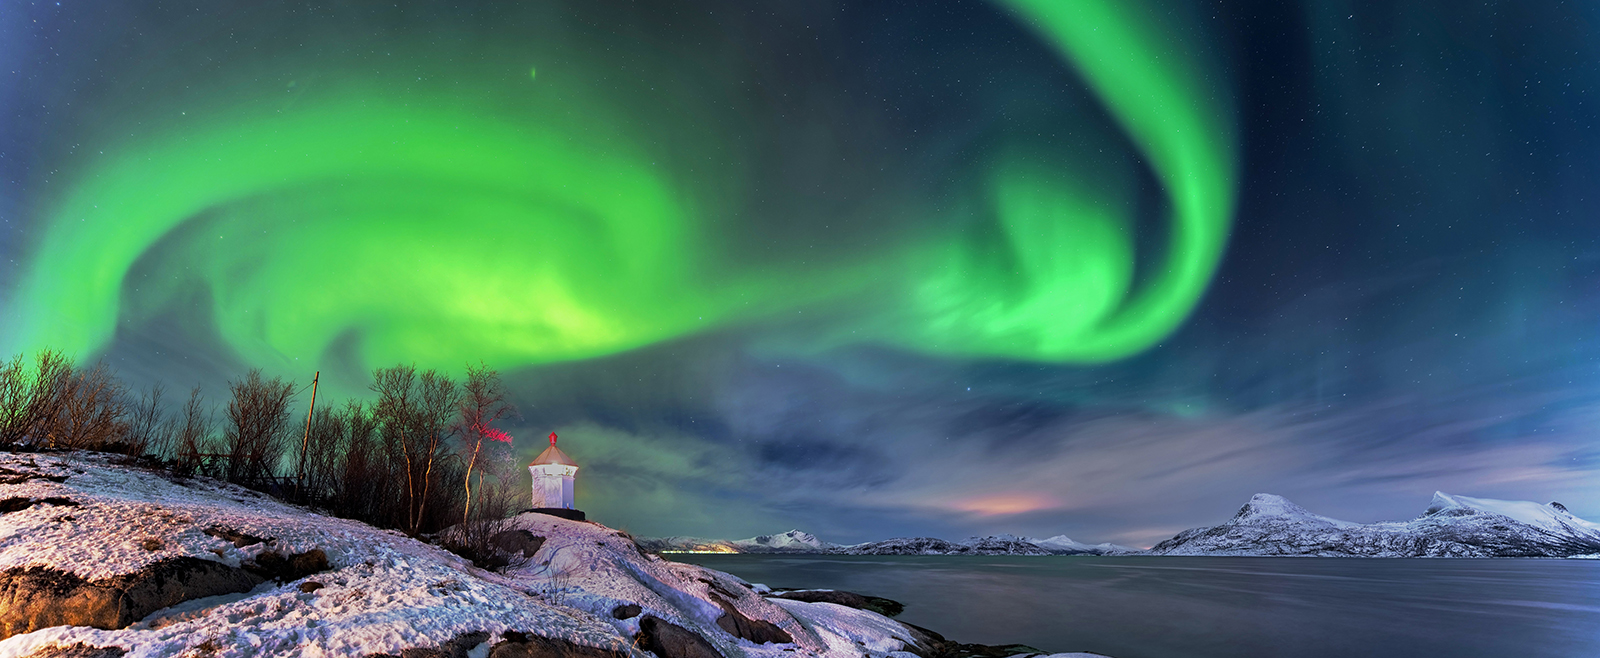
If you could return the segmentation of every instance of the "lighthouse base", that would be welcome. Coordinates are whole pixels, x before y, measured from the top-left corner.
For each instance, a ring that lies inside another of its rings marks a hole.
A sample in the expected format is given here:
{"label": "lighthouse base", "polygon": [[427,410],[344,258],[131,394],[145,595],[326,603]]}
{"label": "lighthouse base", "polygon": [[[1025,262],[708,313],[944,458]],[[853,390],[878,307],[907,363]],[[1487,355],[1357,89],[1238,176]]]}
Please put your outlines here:
{"label": "lighthouse base", "polygon": [[522,513],[536,513],[545,514],[575,521],[586,521],[586,516],[584,512],[580,510],[564,508],[529,508],[522,511]]}

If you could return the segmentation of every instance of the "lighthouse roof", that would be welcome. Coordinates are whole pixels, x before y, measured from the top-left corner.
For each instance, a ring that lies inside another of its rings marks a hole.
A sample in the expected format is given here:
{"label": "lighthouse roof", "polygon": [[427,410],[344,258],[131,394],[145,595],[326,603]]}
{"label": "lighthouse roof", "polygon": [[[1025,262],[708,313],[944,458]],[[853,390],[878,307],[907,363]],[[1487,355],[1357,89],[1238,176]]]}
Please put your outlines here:
{"label": "lighthouse roof", "polygon": [[532,466],[550,464],[557,464],[577,467],[577,465],[574,461],[556,446],[556,435],[552,433],[550,436],[550,443],[549,447],[539,454],[529,465]]}

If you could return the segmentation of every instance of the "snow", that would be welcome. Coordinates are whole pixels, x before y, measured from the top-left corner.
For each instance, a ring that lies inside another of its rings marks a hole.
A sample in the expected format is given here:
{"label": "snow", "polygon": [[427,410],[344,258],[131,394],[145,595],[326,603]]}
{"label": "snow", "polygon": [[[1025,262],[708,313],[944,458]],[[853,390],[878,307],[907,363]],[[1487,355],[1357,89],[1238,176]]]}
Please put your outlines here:
{"label": "snow", "polygon": [[1043,539],[1031,538],[1022,538],[1026,541],[1056,553],[1087,553],[1110,554],[1133,553],[1139,552],[1138,549],[1111,543],[1088,544],[1074,540],[1066,535],[1058,535]]}
{"label": "snow", "polygon": [[1107,543],[1090,545],[1077,542],[1063,534],[1043,540],[1005,534],[970,538],[956,542],[924,537],[906,537],[848,545],[832,544],[797,529],[775,535],[766,535],[740,540],[711,539],[679,536],[639,540],[642,544],[661,551],[717,553],[784,553],[878,555],[1018,555],[1091,554],[1097,555],[1138,553],[1138,549]]}
{"label": "snow", "polygon": [[1237,522],[1246,522],[1265,517],[1280,519],[1292,519],[1301,523],[1323,525],[1338,528],[1358,528],[1360,524],[1343,521],[1315,514],[1277,495],[1257,492],[1233,519]]}
{"label": "snow", "polygon": [[1577,518],[1563,509],[1530,501],[1508,501],[1453,495],[1436,491],[1427,513],[1432,514],[1439,510],[1456,508],[1461,509],[1472,509],[1501,515],[1525,524],[1554,532],[1564,532],[1574,526],[1594,530],[1600,530],[1600,525]]}
{"label": "snow", "polygon": [[[914,638],[907,628],[888,618],[871,612],[831,603],[810,603],[785,599],[772,599],[779,605],[825,641],[830,648],[845,649],[854,645],[862,646],[870,653],[876,655],[890,655],[899,653],[905,644],[913,642]],[[908,654],[895,658],[910,658],[913,654]]]}
{"label": "snow", "polygon": [[1423,516],[1406,522],[1351,523],[1313,514],[1279,496],[1258,493],[1228,522],[1215,527],[1190,529],[1151,548],[1150,555],[1262,555],[1364,557],[1565,557],[1593,553],[1600,549],[1600,526],[1571,515],[1561,505],[1474,498],[1437,492]]}
{"label": "snow", "polygon": [[775,535],[766,535],[728,542],[734,546],[747,552],[757,548],[780,551],[825,551],[835,547],[835,545],[821,540],[811,534],[794,529],[787,532]]}
{"label": "snow", "polygon": [[[153,613],[124,630],[64,626],[48,628],[0,640],[0,656],[26,655],[52,645],[122,646],[131,658],[150,658],[208,651],[213,656],[346,656],[438,646],[466,633],[519,631],[648,657],[633,645],[640,618],[615,619],[611,611],[621,604],[639,604],[645,613],[701,634],[728,658],[886,658],[899,655],[911,635],[899,623],[874,613],[827,604],[767,599],[734,576],[641,553],[631,539],[602,525],[530,513],[513,518],[514,526],[548,539],[529,563],[502,574],[485,571],[446,551],[396,533],[306,511],[233,486],[205,480],[185,480],[115,463],[113,457],[88,454],[0,455],[0,476],[36,474],[66,479],[62,483],[38,478],[0,486],[0,497],[66,498],[77,506],[41,504],[0,516],[0,569],[49,567],[92,580],[133,573],[157,561],[184,556],[238,566],[269,550],[289,555],[317,548],[326,552],[331,570],[288,583],[267,582],[246,593],[196,599]],[[731,635],[716,626],[724,604],[752,619],[768,621],[791,635],[792,643],[759,645]],[[269,540],[243,549],[204,532],[218,526]],[[305,593],[297,585],[314,580],[324,587]]]}

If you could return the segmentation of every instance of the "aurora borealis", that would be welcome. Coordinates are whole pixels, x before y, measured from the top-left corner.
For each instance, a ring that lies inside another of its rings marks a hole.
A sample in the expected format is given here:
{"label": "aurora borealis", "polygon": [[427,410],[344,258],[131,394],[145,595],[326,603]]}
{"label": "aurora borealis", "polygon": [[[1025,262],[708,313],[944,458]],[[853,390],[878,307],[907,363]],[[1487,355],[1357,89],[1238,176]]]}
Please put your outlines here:
{"label": "aurora borealis", "polygon": [[[648,131],[627,131],[623,103],[558,80],[512,82],[507,71],[468,66],[451,80],[476,92],[400,89],[321,62],[342,88],[277,104],[202,96],[174,122],[172,112],[85,162],[58,199],[45,203],[43,234],[13,296],[20,322],[8,324],[4,344],[13,352],[51,346],[82,354],[103,349],[113,335],[128,269],[161,238],[208,214],[174,259],[194,269],[213,297],[212,313],[224,340],[248,362],[276,367],[320,357],[339,336],[355,332],[365,365],[413,360],[426,367],[449,367],[474,358],[509,367],[595,357],[648,345],[735,321],[859,294],[864,279],[885,279],[890,321],[866,318],[872,339],[928,351],[1052,361],[1100,361],[1135,353],[1166,334],[1188,314],[1214,271],[1230,223],[1232,191],[1228,120],[1197,88],[1184,62],[1192,57],[1115,3],[1082,3],[1070,11],[1019,1],[1013,8],[1083,72],[1171,196],[1172,239],[1144,290],[1134,290],[1130,209],[1028,155],[990,166],[973,206],[995,224],[999,237],[983,245],[969,236],[932,234],[916,246],[863,254],[856,264],[821,273],[721,268],[715,232],[723,201],[694,176],[681,176],[654,159],[684,156],[647,147]],[[707,156],[703,165],[719,186],[738,169],[736,158]],[[722,138],[712,126],[664,124],[658,130],[686,131],[712,143]],[[1091,22],[1113,35],[1073,28]],[[589,77],[574,65],[567,79]]]}
{"label": "aurora borealis", "polygon": [[[1553,497],[1600,517],[1586,416],[1600,409],[1593,380],[1595,193],[1595,9],[1489,3],[1462,11],[1440,2],[1316,4],[999,0],[891,7],[864,3],[538,4],[469,10],[429,1],[377,9],[355,2],[262,7],[246,3],[14,3],[0,16],[1,110],[0,345],[7,354],[47,347],[109,361],[132,380],[215,387],[249,366],[304,381],[317,369],[336,395],[361,395],[370,368],[401,362],[452,370],[479,359],[507,374],[525,417],[505,428],[520,439],[558,430],[589,463],[579,505],[643,534],[755,535],[799,526],[830,539],[994,531],[1140,543],[1203,521],[1261,489],[1357,520],[1405,509],[1415,489],[1509,498]],[[978,471],[955,491],[949,471]]]}

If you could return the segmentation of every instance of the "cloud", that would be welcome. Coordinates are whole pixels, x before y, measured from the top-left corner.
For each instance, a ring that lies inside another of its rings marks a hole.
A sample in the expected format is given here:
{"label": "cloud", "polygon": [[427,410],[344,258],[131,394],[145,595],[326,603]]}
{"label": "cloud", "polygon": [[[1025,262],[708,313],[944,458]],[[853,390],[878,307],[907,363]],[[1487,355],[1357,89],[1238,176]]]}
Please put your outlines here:
{"label": "cloud", "polygon": [[[741,371],[725,377],[716,394],[716,415],[734,438],[679,438],[704,444],[720,467],[698,472],[695,486],[743,492],[749,522],[771,518],[769,532],[798,524],[838,541],[872,540],[895,534],[1067,534],[1079,539],[1149,545],[1185,528],[1222,522],[1254,492],[1283,494],[1321,513],[1357,521],[1410,518],[1420,513],[1434,489],[1488,497],[1578,500],[1574,512],[1598,517],[1596,476],[1600,463],[1585,430],[1600,406],[1569,390],[1501,396],[1489,404],[1474,390],[1457,399],[1435,400],[1430,412],[1420,413],[1417,399],[1395,397],[1334,409],[1283,404],[1250,411],[1177,415],[1033,401],[1020,404],[997,395],[938,394],[925,388],[855,384],[825,365],[788,363],[787,373],[749,361]],[[1505,437],[1506,426],[1527,427],[1538,429]],[[1564,400],[1564,411],[1547,411],[1554,400]]]}

